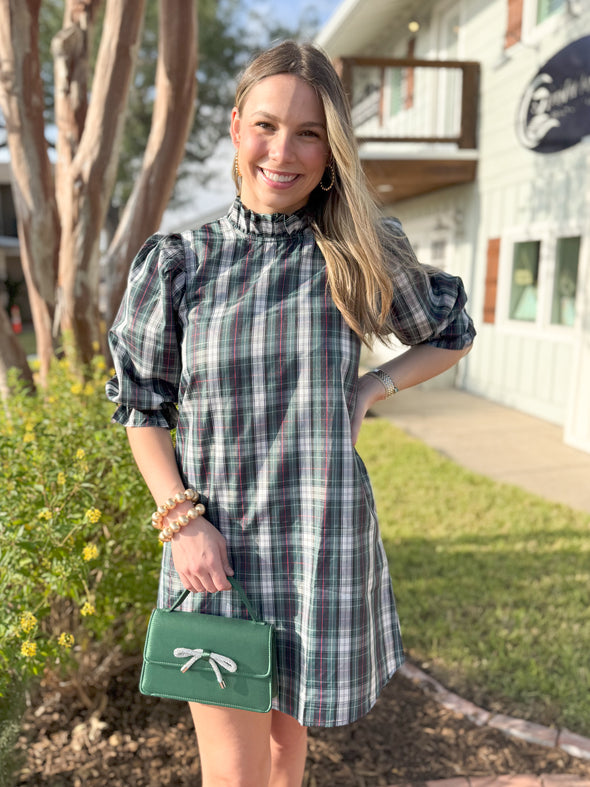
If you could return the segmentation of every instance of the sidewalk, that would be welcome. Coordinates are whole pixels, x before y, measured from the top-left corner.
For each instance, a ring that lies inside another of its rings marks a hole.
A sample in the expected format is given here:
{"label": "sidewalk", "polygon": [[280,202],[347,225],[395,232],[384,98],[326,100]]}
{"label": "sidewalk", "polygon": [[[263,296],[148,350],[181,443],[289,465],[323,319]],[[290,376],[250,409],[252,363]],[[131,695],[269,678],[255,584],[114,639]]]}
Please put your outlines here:
{"label": "sidewalk", "polygon": [[[561,428],[480,397],[455,389],[418,388],[404,391],[372,408],[376,415],[387,418],[407,433],[421,440],[462,466],[498,481],[514,484],[543,497],[590,513],[590,455],[564,445]],[[513,775],[433,780],[416,785],[404,784],[389,787],[590,787],[590,780],[572,775]]]}
{"label": "sidewalk", "polygon": [[496,480],[513,484],[553,501],[564,503],[574,508],[590,512],[590,454],[571,448],[563,443],[562,429],[539,419],[456,389],[415,388],[398,394],[372,408],[375,414],[389,419],[397,426],[465,467]]}

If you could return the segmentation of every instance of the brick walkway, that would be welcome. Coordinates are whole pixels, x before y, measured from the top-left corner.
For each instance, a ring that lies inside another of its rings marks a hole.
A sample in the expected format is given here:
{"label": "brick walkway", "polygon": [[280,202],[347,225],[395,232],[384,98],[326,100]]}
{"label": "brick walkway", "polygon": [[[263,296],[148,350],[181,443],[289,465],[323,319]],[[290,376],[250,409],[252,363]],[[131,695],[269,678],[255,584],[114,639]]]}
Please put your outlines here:
{"label": "brick walkway", "polygon": [[463,777],[416,783],[400,783],[389,787],[590,787],[590,781],[581,777],[565,774],[563,775],[546,775],[542,776],[524,775],[517,775],[482,777],[467,778]]}

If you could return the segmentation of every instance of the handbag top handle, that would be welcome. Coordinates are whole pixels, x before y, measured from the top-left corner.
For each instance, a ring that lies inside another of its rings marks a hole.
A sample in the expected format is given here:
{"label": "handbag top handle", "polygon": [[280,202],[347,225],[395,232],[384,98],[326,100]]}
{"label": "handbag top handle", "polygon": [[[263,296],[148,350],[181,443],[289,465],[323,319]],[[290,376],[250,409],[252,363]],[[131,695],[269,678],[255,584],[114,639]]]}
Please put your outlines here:
{"label": "handbag top handle", "polygon": [[[255,622],[261,622],[247,596],[240,582],[235,578],[231,576],[227,576],[228,579],[234,590],[238,593],[250,616]],[[179,607],[192,591],[185,589],[169,609],[168,611],[172,612]]]}

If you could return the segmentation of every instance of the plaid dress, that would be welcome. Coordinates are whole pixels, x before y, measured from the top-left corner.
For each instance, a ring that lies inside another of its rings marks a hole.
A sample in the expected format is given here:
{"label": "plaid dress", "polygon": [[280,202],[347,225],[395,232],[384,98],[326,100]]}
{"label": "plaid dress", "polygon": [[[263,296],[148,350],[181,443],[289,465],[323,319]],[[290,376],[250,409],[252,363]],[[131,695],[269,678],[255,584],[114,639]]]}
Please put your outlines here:
{"label": "plaid dress", "polygon": [[[279,693],[274,706],[307,726],[332,726],[350,723],[368,712],[403,658],[399,626],[386,557],[380,537],[371,486],[364,465],[351,443],[350,419],[355,405],[360,345],[331,300],[326,284],[325,261],[314,239],[306,213],[259,215],[244,209],[238,197],[226,217],[191,232],[150,238],[134,260],[125,297],[109,336],[117,375],[107,385],[107,396],[119,405],[113,419],[127,426],[177,427],[176,457],[185,484],[199,491],[207,508],[206,516],[226,537],[230,562],[261,617],[277,626]],[[402,341],[411,345],[425,341],[455,349],[471,342],[474,329],[463,308],[466,299],[459,279],[423,267],[410,272],[400,268],[393,307]],[[248,616],[234,593],[192,594],[182,608],[235,617]],[[167,607],[182,589],[168,544],[164,545],[158,603]]]}

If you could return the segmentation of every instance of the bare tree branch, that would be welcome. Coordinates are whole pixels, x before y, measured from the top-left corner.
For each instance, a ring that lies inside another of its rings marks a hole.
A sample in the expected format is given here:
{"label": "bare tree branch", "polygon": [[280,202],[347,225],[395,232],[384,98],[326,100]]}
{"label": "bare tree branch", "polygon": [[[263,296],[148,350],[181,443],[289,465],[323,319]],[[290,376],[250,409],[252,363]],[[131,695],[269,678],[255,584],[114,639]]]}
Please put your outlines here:
{"label": "bare tree branch", "polygon": [[0,0],[0,106],[4,115],[10,156],[15,205],[18,221],[21,261],[29,289],[31,306],[37,339],[37,350],[41,365],[41,378],[45,378],[52,354],[51,328],[55,298],[55,286],[59,229],[52,174],[44,136],[43,101],[38,42],[38,20],[40,0]]}
{"label": "bare tree branch", "polygon": [[59,260],[59,313],[62,330],[73,339],[77,359],[87,363],[95,353],[94,344],[100,337],[98,304],[99,240],[115,181],[120,141],[122,135],[127,99],[139,43],[145,0],[135,0],[131,3],[123,0],[108,0],[90,100],[83,132],[75,155],[60,187],[62,191],[59,198],[62,230]]}
{"label": "bare tree branch", "polygon": [[157,230],[174,185],[177,169],[182,157],[194,114],[196,92],[197,38],[196,4],[185,0],[160,0],[158,65],[156,75],[156,93],[151,128],[140,173],[126,206],[107,256],[107,269],[110,274],[109,301],[107,308],[107,323],[111,324],[124,290],[130,261],[148,235]]}

